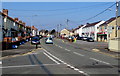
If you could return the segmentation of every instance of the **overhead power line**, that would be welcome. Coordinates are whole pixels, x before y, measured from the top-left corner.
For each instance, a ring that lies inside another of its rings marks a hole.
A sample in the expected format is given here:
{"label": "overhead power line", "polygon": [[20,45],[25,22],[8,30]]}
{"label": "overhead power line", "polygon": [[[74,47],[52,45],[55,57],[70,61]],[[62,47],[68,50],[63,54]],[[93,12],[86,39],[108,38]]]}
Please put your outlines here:
{"label": "overhead power line", "polygon": [[82,22],[90,20],[100,15],[108,10],[110,10],[108,9],[112,7],[117,3],[115,3],[109,7],[101,12],[97,14],[96,15],[84,20],[79,21]]}
{"label": "overhead power line", "polygon": [[89,8],[89,7],[101,5],[101,6],[104,5],[110,4],[110,2],[106,2],[108,3],[98,4],[88,6],[75,8],[71,8],[59,9],[46,10],[32,10],[20,9],[10,9],[8,10],[19,11],[39,11],[43,12],[52,11],[63,11],[70,10],[74,10],[84,8]]}

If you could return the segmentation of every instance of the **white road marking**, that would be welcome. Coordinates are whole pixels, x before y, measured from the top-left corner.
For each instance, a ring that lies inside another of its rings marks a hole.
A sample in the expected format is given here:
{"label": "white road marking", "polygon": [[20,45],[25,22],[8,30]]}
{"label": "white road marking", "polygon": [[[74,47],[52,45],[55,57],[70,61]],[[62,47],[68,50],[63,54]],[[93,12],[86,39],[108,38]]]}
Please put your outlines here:
{"label": "white road marking", "polygon": [[55,46],[59,46],[57,45],[55,44]]}
{"label": "white road marking", "polygon": [[48,50],[43,49],[46,53],[53,57],[57,60],[64,64],[70,68],[74,70],[87,76],[90,76],[88,74],[83,71],[82,71],[77,68],[76,68],[73,66],[65,62],[53,55],[47,51]]}
{"label": "white road marking", "polygon": [[3,68],[14,68],[27,67],[31,67],[40,66],[44,66],[42,65],[47,66],[53,66],[58,65],[56,66],[61,65],[65,65],[63,64],[44,64],[40,65],[24,65],[12,66],[8,66],[0,67],[0,69]]}
{"label": "white road marking", "polygon": [[1,68],[15,68],[26,67],[38,66],[40,65],[19,65],[17,66],[8,66],[0,67]]}
{"label": "white road marking", "polygon": [[72,52],[75,54],[80,56],[84,56],[84,55],[76,52]]}
{"label": "white road marking", "polygon": [[0,61],[0,64],[2,64],[2,61]]}
{"label": "white road marking", "polygon": [[64,49],[67,51],[71,51],[72,50]]}
{"label": "white road marking", "polygon": [[94,58],[89,58],[92,60],[94,60],[105,64],[109,65],[111,64],[104,61],[99,60]]}
{"label": "white road marking", "polygon": [[61,46],[58,47],[63,48]]}
{"label": "white road marking", "polygon": [[43,52],[44,54],[45,55],[50,59],[56,63],[56,64],[60,64],[60,63],[48,55],[47,53]]}

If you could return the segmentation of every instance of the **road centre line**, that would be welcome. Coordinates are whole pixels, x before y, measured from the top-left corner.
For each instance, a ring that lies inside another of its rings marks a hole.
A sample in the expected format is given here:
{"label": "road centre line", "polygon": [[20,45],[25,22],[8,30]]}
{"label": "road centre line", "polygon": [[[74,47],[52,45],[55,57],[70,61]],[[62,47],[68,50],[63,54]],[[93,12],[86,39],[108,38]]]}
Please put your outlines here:
{"label": "road centre line", "polygon": [[92,60],[100,62],[105,64],[110,65],[110,63],[103,61],[93,58],[89,58]]}
{"label": "road centre line", "polygon": [[80,56],[84,56],[84,55],[76,52],[72,52],[75,54]]}
{"label": "road centre line", "polygon": [[47,53],[43,52],[44,54],[45,55],[50,59],[57,64],[61,64],[60,63],[48,55]]}
{"label": "road centre line", "polygon": [[72,50],[64,49],[67,51],[71,51]]}
{"label": "road centre line", "polygon": [[64,64],[68,67],[72,69],[73,69],[73,70],[85,75],[86,76],[90,76],[88,74],[83,71],[82,71],[77,68],[76,68],[73,66],[65,62],[53,55],[47,51],[48,50],[43,49],[46,53],[53,57],[57,60]]}

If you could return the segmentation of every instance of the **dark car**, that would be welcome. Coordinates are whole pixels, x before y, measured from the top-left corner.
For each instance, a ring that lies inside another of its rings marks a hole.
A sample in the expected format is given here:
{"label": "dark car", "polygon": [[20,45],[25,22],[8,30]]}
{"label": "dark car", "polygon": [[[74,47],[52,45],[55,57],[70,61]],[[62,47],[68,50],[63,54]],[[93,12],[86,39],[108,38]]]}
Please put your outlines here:
{"label": "dark car", "polygon": [[77,40],[82,40],[84,38],[82,37],[77,37]]}
{"label": "dark car", "polygon": [[35,36],[31,38],[31,44],[40,44],[40,38],[37,36]]}
{"label": "dark car", "polygon": [[94,39],[90,37],[89,37],[85,40],[89,42],[94,42]]}
{"label": "dark car", "polygon": [[85,41],[86,41],[88,37],[83,37],[82,40]]}

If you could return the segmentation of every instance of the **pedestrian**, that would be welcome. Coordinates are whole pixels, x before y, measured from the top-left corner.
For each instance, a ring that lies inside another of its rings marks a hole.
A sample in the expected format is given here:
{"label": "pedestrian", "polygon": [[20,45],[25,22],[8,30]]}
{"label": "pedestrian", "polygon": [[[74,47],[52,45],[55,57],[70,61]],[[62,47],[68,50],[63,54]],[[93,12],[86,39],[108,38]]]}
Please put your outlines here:
{"label": "pedestrian", "polygon": [[74,37],[74,42],[76,42],[76,37]]}

